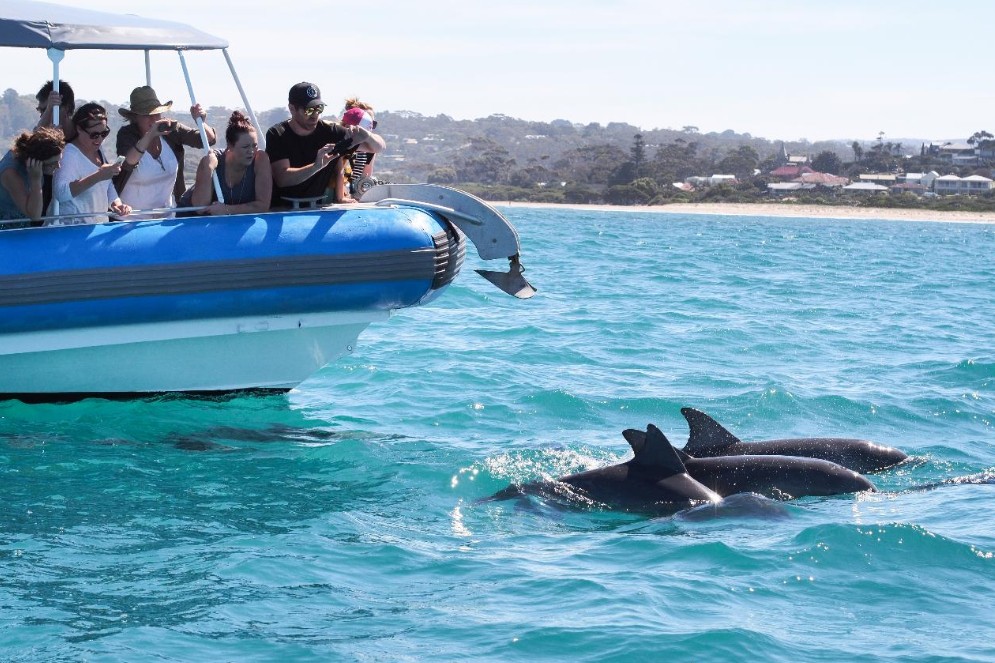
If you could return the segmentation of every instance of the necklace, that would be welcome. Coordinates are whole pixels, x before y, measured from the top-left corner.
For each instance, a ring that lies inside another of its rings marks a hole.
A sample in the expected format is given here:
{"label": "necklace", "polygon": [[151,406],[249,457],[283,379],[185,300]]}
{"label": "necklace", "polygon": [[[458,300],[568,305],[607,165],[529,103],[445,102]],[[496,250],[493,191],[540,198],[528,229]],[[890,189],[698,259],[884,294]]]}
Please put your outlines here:
{"label": "necklace", "polygon": [[162,153],[163,145],[160,139],[157,138],[149,148],[147,152],[160,166],[164,173],[166,170],[162,158]]}
{"label": "necklace", "polygon": [[222,175],[221,180],[228,189],[226,197],[226,204],[240,204],[244,201],[244,197],[249,181],[249,176],[250,168],[246,167],[238,184],[238,196],[235,195],[235,186],[228,183],[228,168],[227,159],[225,159],[225,171]]}

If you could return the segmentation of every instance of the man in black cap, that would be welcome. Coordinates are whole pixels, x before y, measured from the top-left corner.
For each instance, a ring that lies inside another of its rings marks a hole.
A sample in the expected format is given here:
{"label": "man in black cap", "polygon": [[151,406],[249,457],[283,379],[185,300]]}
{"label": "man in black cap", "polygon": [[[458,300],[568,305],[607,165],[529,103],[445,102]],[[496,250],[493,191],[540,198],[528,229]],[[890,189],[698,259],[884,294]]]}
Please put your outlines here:
{"label": "man in black cap", "polygon": [[[266,133],[266,150],[271,162],[274,180],[273,195],[273,207],[287,207],[291,203],[286,199],[312,199],[322,197],[330,186],[336,194],[334,202],[349,202],[344,193],[344,179],[340,156],[358,146],[361,150],[377,153],[386,148],[382,137],[360,127],[347,127],[319,119],[325,108],[318,87],[312,83],[302,82],[291,87],[288,99],[291,118],[272,126]],[[341,183],[332,181],[332,176],[342,179]]]}

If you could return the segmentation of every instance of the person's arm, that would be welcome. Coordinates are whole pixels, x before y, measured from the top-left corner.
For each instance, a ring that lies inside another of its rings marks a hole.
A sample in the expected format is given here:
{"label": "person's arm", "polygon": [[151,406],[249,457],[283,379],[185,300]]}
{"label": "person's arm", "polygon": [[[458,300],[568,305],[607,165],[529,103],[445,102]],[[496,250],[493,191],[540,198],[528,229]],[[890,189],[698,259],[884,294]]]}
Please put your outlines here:
{"label": "person's arm", "polygon": [[43,177],[42,162],[38,160],[29,158],[27,162],[28,176],[28,183],[26,188],[23,178],[13,168],[5,170],[0,178],[0,183],[7,191],[15,204],[22,214],[34,221],[38,221],[43,214],[43,195],[42,191]]}
{"label": "person's arm", "polygon": [[[190,110],[191,116],[196,126],[198,116],[203,121],[205,132],[208,138],[209,145],[216,145],[216,133],[214,129],[208,125],[206,121],[207,115],[200,104],[194,104]],[[191,147],[203,147],[199,142],[198,144]]]}
{"label": "person's arm", "polygon": [[332,176],[334,180],[333,182],[334,202],[339,203],[351,203],[358,202],[346,193],[345,180],[345,160],[340,158],[334,167],[334,171]]}
{"label": "person's arm", "polygon": [[[71,198],[75,198],[91,187],[112,178],[121,171],[121,165],[115,162],[101,166],[95,171],[78,179],[74,180],[69,183],[67,188]],[[117,195],[115,190],[114,196],[116,199]],[[114,183],[109,183],[112,188]],[[60,200],[65,201],[61,197]]]}
{"label": "person's arm", "polygon": [[218,161],[216,153],[212,150],[209,154],[205,155],[199,162],[191,197],[191,206],[200,207],[204,207],[211,204],[213,188],[213,174],[217,167]]}
{"label": "person's arm", "polygon": [[385,150],[386,146],[384,139],[380,136],[358,126],[350,127],[353,132],[353,146],[358,146],[358,151],[369,152],[375,154]]}
{"label": "person's arm", "polygon": [[60,125],[65,116],[66,111],[62,104],[62,95],[53,90],[49,94],[45,109],[41,115],[35,129],[43,127],[56,127],[53,116],[55,106],[60,106]]}
{"label": "person's arm", "polygon": [[316,174],[337,158],[334,144],[329,143],[319,149],[313,163],[299,167],[291,167],[289,158],[281,159],[271,163],[274,182],[280,187],[290,187],[304,182]]}
{"label": "person's arm", "polygon": [[[194,148],[204,148],[199,129],[195,126],[191,128],[179,123],[175,123],[172,129],[175,134],[176,140],[182,145]],[[195,124],[198,117],[205,121],[204,126],[209,145],[215,145],[216,141],[216,133],[214,129],[206,124],[206,113],[198,103],[197,105],[191,107],[191,116],[194,120]]]}

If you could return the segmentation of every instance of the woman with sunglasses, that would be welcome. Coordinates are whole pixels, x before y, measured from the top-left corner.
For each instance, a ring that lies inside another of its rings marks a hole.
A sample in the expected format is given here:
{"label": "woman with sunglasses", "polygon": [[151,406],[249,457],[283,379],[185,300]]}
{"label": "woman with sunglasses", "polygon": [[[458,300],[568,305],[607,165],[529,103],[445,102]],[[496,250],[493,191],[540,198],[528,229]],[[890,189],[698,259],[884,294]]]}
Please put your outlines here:
{"label": "woman with sunglasses", "polygon": [[101,148],[104,141],[110,133],[105,108],[95,103],[87,103],[77,109],[72,118],[77,134],[75,138],[65,147],[61,166],[56,172],[53,179],[54,196],[60,203],[61,218],[46,221],[46,225],[72,225],[102,223],[108,221],[108,211],[120,216],[126,216],[132,209],[120,200],[111,178],[120,172],[122,166],[116,162],[108,163]]}
{"label": "woman with sunglasses", "polygon": [[[360,180],[372,177],[375,153],[357,150],[348,157],[346,177],[349,185],[349,193],[357,198],[361,197],[363,192]],[[359,126],[372,133],[376,128],[377,123],[370,105],[353,98],[346,100],[346,110],[341,119],[342,124],[346,126]]]}

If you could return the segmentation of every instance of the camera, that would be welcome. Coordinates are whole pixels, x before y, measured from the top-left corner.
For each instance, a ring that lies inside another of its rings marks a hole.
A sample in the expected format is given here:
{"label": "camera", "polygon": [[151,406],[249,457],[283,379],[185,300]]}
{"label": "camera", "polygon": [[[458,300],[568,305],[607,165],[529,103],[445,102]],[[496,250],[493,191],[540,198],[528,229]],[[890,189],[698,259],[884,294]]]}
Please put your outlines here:
{"label": "camera", "polygon": [[173,123],[169,120],[159,120],[156,125],[158,131],[163,132],[168,132],[172,130]]}
{"label": "camera", "polygon": [[348,136],[335,143],[334,148],[334,154],[341,155],[345,155],[350,153],[355,150],[351,147],[353,139],[353,136]]}

